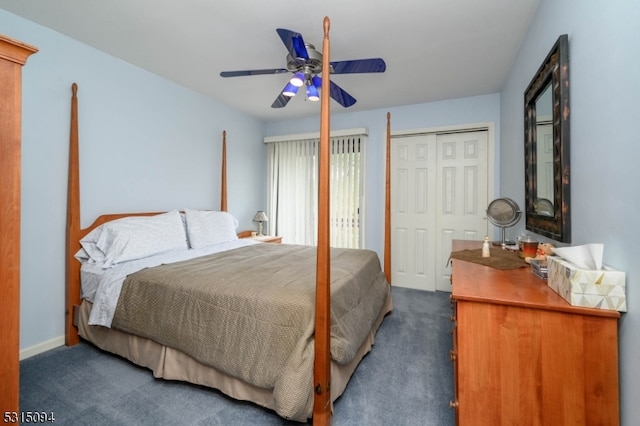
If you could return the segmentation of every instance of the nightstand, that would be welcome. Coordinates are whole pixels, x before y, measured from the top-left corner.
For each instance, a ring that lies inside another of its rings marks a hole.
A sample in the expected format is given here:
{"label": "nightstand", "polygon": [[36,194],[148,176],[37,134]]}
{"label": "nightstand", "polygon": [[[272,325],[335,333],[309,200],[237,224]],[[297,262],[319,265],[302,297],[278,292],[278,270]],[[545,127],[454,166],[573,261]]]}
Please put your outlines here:
{"label": "nightstand", "polygon": [[267,243],[274,243],[278,244],[282,242],[282,237],[280,236],[265,236],[267,235],[263,236],[249,237],[256,240]]}
{"label": "nightstand", "polygon": [[280,236],[266,236],[268,235],[258,236],[252,237],[251,233],[256,231],[252,231],[248,230],[246,231],[242,231],[237,234],[239,238],[251,238],[262,242],[275,243],[281,243],[282,241],[282,237]]}

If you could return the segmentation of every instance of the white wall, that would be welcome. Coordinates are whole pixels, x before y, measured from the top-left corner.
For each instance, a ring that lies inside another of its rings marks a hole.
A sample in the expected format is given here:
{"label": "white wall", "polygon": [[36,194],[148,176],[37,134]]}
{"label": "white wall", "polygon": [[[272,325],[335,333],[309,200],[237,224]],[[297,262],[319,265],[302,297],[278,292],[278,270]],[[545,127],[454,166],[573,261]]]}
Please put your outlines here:
{"label": "white wall", "polygon": [[220,162],[222,131],[227,130],[229,211],[238,217],[242,229],[255,228],[252,218],[256,210],[263,207],[264,194],[258,189],[266,174],[266,148],[262,145],[265,124],[212,100],[45,28],[0,10],[0,33],[38,47],[41,51],[30,57],[23,69],[23,83],[21,306],[20,348],[24,349],[52,341],[59,342],[64,333],[64,304],[66,196],[71,88],[72,82],[78,82],[81,179],[81,221],[83,227],[89,225],[98,215],[111,212],[160,211],[187,207],[217,209],[220,201]]}
{"label": "white wall", "polygon": [[[365,203],[366,216],[365,231],[365,247],[377,251],[381,259],[384,254],[384,215],[385,163],[387,112],[391,113],[391,131],[422,129],[453,125],[490,122],[495,124],[496,134],[496,156],[499,149],[499,110],[500,98],[498,93],[480,96],[449,100],[409,106],[350,113],[332,100],[331,107],[331,130],[338,130],[356,128],[368,128],[369,134],[366,150]],[[266,123],[266,136],[274,136],[318,132],[319,123],[317,118]],[[499,164],[496,157],[495,164]]]}
{"label": "white wall", "polygon": [[640,413],[640,365],[637,360],[640,348],[640,264],[638,260],[637,237],[640,233],[640,199],[636,183],[640,181],[638,129],[637,123],[640,118],[640,80],[637,76],[640,68],[640,24],[640,2],[633,0],[606,1],[542,0],[501,95],[502,152],[500,165],[502,194],[524,204],[523,123],[523,92],[559,35],[565,33],[569,35],[571,164],[572,244],[604,243],[604,263],[627,273],[627,299],[629,312],[622,315],[619,328],[621,411],[623,425],[637,424]]}

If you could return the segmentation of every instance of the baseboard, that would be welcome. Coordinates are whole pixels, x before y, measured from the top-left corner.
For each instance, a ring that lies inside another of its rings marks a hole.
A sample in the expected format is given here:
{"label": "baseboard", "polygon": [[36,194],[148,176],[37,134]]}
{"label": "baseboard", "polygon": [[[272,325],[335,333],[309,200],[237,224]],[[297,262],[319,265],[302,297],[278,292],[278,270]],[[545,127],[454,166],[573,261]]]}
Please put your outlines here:
{"label": "baseboard", "polygon": [[65,341],[64,336],[60,336],[45,342],[20,350],[19,355],[20,361],[31,357],[55,348],[64,345]]}

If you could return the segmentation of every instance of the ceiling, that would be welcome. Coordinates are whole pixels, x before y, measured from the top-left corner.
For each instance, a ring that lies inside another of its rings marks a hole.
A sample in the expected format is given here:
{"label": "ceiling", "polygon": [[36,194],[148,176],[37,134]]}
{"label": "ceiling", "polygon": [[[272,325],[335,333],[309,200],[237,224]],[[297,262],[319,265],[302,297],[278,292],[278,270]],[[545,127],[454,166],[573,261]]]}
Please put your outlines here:
{"label": "ceiling", "polygon": [[286,68],[286,49],[276,32],[276,28],[285,28],[301,33],[305,41],[322,50],[324,16],[330,17],[331,61],[382,57],[387,65],[386,73],[333,75],[332,80],[357,99],[357,104],[347,109],[331,101],[332,114],[392,107],[499,92],[513,62],[540,0],[403,0],[384,2],[365,0],[180,0],[0,0],[0,8],[40,24],[265,121],[279,121],[315,115],[319,110],[319,102],[309,102],[299,93],[285,108],[271,109],[271,105],[288,80],[288,74],[225,78],[219,77],[220,71],[272,68]]}

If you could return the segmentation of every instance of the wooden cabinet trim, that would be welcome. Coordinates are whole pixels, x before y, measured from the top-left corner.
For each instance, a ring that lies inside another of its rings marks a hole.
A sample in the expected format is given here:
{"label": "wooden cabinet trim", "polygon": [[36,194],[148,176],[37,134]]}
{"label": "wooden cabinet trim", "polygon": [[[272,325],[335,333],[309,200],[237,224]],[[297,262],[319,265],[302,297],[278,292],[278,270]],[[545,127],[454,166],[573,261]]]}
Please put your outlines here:
{"label": "wooden cabinet trim", "polygon": [[0,301],[0,334],[2,341],[0,348],[0,404],[1,412],[19,412],[19,345],[20,293],[20,214],[21,192],[21,149],[22,67],[29,56],[38,50],[34,47],[13,39],[0,35],[0,102],[3,116],[0,122],[0,194],[0,207],[2,211],[0,225],[0,283],[2,294]]}

